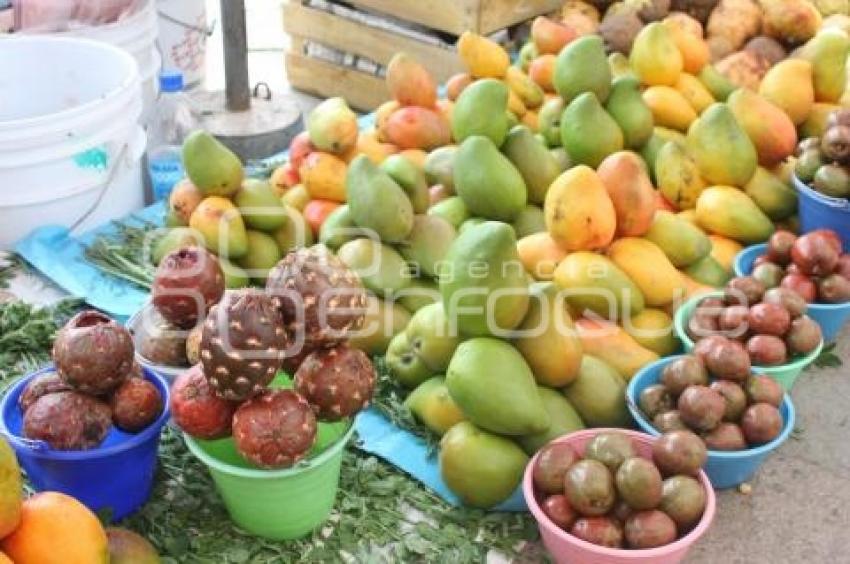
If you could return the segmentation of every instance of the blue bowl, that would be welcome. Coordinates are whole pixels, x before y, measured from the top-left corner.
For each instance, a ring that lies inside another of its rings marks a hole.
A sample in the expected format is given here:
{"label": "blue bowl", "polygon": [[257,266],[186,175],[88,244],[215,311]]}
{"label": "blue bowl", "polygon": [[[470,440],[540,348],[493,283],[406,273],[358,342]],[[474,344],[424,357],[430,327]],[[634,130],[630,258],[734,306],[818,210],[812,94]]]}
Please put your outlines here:
{"label": "blue bowl", "polygon": [[793,182],[798,194],[798,211],[801,232],[805,233],[819,229],[831,229],[838,233],[842,240],[845,253],[850,251],[850,200],[839,198],[828,197],[814,190],[794,175]]}
{"label": "blue bowl", "polygon": [[156,421],[138,433],[127,433],[113,426],[102,444],[97,448],[81,451],[55,451],[42,441],[34,441],[22,437],[22,414],[17,401],[28,382],[34,377],[53,368],[47,367],[16,382],[8,391],[0,403],[0,432],[8,439],[33,486],[40,491],[58,491],[74,497],[96,512],[107,508],[111,510],[112,519],[117,521],[133,513],[147,501],[152,489],[161,430],[169,418],[169,390],[166,381],[151,370],[143,368],[144,377],[156,386],[162,396],[164,409]]}
{"label": "blue bowl", "polygon": [[[835,341],[843,326],[850,318],[850,302],[835,304],[813,303],[808,304],[807,314],[820,325],[825,343]],[[751,274],[755,258],[766,253],[767,244],[756,244],[748,247],[741,251],[735,258],[733,265],[734,270],[737,276],[745,276]],[[850,215],[847,220],[850,221]]]}
{"label": "blue bowl", "polygon": [[[783,444],[794,428],[795,420],[795,410],[789,396],[785,394],[780,412],[784,421],[784,426],[779,436],[770,443],[742,451],[708,451],[708,457],[704,469],[715,489],[725,489],[734,487],[750,479],[756,472],[770,453]],[[645,417],[640,410],[637,403],[640,393],[648,386],[659,382],[663,366],[683,355],[663,358],[642,368],[630,381],[627,388],[627,404],[633,418],[643,431],[654,436],[660,436],[659,432]]]}

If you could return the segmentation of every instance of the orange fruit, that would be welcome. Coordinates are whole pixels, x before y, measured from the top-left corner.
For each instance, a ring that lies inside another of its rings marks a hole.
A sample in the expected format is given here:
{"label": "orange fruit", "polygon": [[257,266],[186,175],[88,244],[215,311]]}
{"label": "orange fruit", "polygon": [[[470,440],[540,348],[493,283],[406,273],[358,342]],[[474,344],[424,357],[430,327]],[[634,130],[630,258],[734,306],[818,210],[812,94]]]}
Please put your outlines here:
{"label": "orange fruit", "polygon": [[313,231],[314,235],[318,236],[321,226],[329,215],[342,204],[327,200],[316,199],[310,201],[305,207],[302,214]]}
{"label": "orange fruit", "polygon": [[4,553],[0,552],[0,564],[14,564],[14,562],[7,556]]}

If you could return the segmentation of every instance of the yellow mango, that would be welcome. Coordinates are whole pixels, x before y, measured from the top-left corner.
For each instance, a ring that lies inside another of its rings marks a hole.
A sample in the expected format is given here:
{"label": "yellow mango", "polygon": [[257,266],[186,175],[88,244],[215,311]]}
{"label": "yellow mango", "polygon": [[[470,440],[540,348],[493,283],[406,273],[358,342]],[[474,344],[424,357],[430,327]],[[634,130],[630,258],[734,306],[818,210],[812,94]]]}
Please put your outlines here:
{"label": "yellow mango", "polygon": [[697,119],[697,113],[686,98],[675,88],[668,86],[651,86],[643,92],[643,99],[652,112],[655,125],[674,129],[685,132],[692,122]]}
{"label": "yellow mango", "polygon": [[387,131],[387,123],[391,115],[397,110],[401,108],[401,104],[395,100],[390,100],[380,105],[375,111],[375,127],[379,141],[384,142],[388,142]]}
{"label": "yellow mango", "polygon": [[616,228],[616,214],[614,206],[602,181],[594,170],[585,165],[579,165],[568,170],[555,179],[547,192],[544,205],[544,212],[547,229],[554,240],[567,251],[590,250],[606,247],[613,239]]}
{"label": "yellow mango", "polygon": [[413,413],[416,418],[437,435],[441,436],[453,426],[458,423],[465,420],[463,413],[450,396],[443,376],[435,376],[422,383],[413,390],[404,402],[405,406]]}
{"label": "yellow mango", "polygon": [[641,345],[617,324],[608,321],[585,319],[576,320],[575,326],[579,336],[584,353],[599,358],[611,366],[624,378],[628,381],[644,366],[658,360],[659,355]]}
{"label": "yellow mango", "polygon": [[563,260],[567,253],[554,241],[548,232],[541,232],[528,235],[517,241],[517,251],[520,259],[526,271],[537,280],[544,281],[552,280],[557,266]]}
{"label": "yellow mango", "polygon": [[760,84],[758,91],[761,96],[784,111],[795,125],[799,126],[804,123],[812,110],[815,99],[813,79],[813,66],[809,61],[796,58],[782,60],[766,72]]}
{"label": "yellow mango", "polygon": [[656,158],[655,165],[655,177],[659,192],[670,202],[680,209],[693,209],[701,192],[706,188],[707,184],[700,174],[696,161],[690,156],[682,145],[671,141],[663,145]]}
{"label": "yellow mango", "polygon": [[606,188],[615,208],[617,219],[616,236],[640,236],[648,231],[656,211],[655,192],[645,168],[645,163],[636,153],[629,151],[620,151],[607,156],[598,167],[597,173]]}
{"label": "yellow mango", "polygon": [[364,154],[376,164],[379,164],[392,154],[398,152],[398,148],[394,145],[389,143],[383,143],[379,141],[377,133],[373,132],[364,132],[359,134],[357,144],[354,151],[345,155],[343,160],[347,163],[359,154]]}
{"label": "yellow mango", "polygon": [[674,40],[673,35],[669,28],[659,22],[654,22],[643,27],[634,40],[629,58],[632,69],[643,84],[650,85],[666,85],[670,86],[676,83],[683,67],[683,58]]}
{"label": "yellow mango", "polygon": [[518,118],[522,118],[527,111],[526,107],[517,93],[513,89],[508,89],[508,110],[514,114]]}
{"label": "yellow mango", "polygon": [[510,59],[508,53],[502,46],[487,38],[471,31],[466,31],[460,37],[457,44],[458,52],[470,75],[475,78],[500,78],[504,77],[510,65]]}
{"label": "yellow mango", "polygon": [[688,102],[697,114],[701,114],[710,105],[715,102],[715,99],[701,81],[692,74],[682,73],[674,86],[674,87]]}
{"label": "yellow mango", "polygon": [[537,132],[539,128],[539,117],[538,112],[532,110],[528,110],[521,118],[521,123],[526,126],[530,128],[533,132]]}
{"label": "yellow mango", "polygon": [[670,315],[659,309],[647,308],[638,314],[630,318],[624,319],[622,325],[624,330],[641,346],[663,357],[673,354],[679,347],[679,342],[673,331],[673,321]]}
{"label": "yellow mango", "polygon": [[685,292],[685,284],[680,273],[673,265],[661,249],[653,243],[645,239],[632,237],[616,240],[608,249],[608,256],[618,267],[624,271],[641,291],[644,296],[646,304],[650,306],[664,306],[680,298]]}
{"label": "yellow mango", "polygon": [[731,271],[734,260],[738,253],[743,249],[743,245],[732,239],[719,235],[713,234],[708,236],[712,245],[712,249],[710,254],[726,271]]}
{"label": "yellow mango", "polygon": [[315,151],[308,156],[301,165],[300,172],[301,179],[312,199],[321,199],[342,202],[346,202],[346,181],[347,165],[343,160],[331,154]]}
{"label": "yellow mango", "polygon": [[740,242],[749,244],[763,242],[767,240],[774,231],[774,226],[770,219],[760,210],[752,199],[745,193],[737,188],[729,186],[712,186],[703,191],[697,200],[696,211],[699,224],[703,229],[732,238]]}
{"label": "yellow mango", "polygon": [[686,209],[678,213],[678,216],[687,221],[693,224],[698,226],[695,209]]}
{"label": "yellow mango", "polygon": [[672,20],[665,19],[662,23],[669,31],[676,46],[681,54],[683,63],[683,72],[696,74],[709,62],[710,56],[710,51],[707,43],[701,36],[690,32],[683,27],[677,24]]}
{"label": "yellow mango", "polygon": [[505,81],[511,90],[516,93],[526,108],[537,108],[543,103],[544,95],[543,89],[528,76],[516,67],[512,66],[506,71]]}

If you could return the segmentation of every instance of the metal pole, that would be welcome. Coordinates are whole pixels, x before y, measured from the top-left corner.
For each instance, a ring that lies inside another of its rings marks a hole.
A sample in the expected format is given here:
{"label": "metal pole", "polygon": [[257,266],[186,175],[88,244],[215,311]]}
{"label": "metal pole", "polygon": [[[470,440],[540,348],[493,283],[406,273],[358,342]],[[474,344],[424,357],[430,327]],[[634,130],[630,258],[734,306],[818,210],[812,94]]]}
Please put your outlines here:
{"label": "metal pole", "polygon": [[250,110],[251,99],[247,60],[247,42],[245,8],[245,0],[220,0],[222,20],[226,90],[226,110],[237,112]]}

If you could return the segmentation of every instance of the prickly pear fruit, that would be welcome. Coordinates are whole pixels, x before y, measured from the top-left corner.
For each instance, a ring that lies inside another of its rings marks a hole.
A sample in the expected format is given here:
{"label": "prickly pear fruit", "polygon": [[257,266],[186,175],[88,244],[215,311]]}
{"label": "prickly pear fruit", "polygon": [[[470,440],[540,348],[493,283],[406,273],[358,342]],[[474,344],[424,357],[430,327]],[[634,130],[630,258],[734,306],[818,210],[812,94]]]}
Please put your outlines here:
{"label": "prickly pear fruit", "polygon": [[167,321],[181,328],[187,329],[195,326],[199,318],[203,318],[210,307],[221,299],[225,288],[225,279],[219,260],[211,253],[199,247],[185,247],[174,251],[165,256],[157,268],[152,289],[152,302],[154,306]]}
{"label": "prickly pear fruit", "polygon": [[115,392],[110,401],[110,405],[114,424],[120,429],[131,433],[140,431],[155,421],[162,411],[163,405],[162,398],[156,386],[148,380],[143,378],[128,378]]}
{"label": "prickly pear fruit", "polygon": [[86,450],[95,448],[103,442],[111,426],[111,416],[109,407],[103,402],[86,394],[73,391],[66,391],[42,396],[26,412],[23,419],[23,434],[26,438],[45,441],[52,448],[58,450]]}
{"label": "prickly pear fruit", "polygon": [[196,438],[209,440],[230,436],[233,416],[237,404],[222,398],[215,393],[205,376],[200,365],[196,365],[177,377],[172,385],[170,392],[170,404],[172,416],[179,427],[188,434]]}
{"label": "prickly pear fruit", "polygon": [[346,343],[333,348],[316,350],[303,361],[295,375],[294,383],[296,391],[305,397],[319,419],[333,421],[354,415],[368,405],[373,394],[376,380],[373,366],[367,355],[362,350],[350,348]]}

